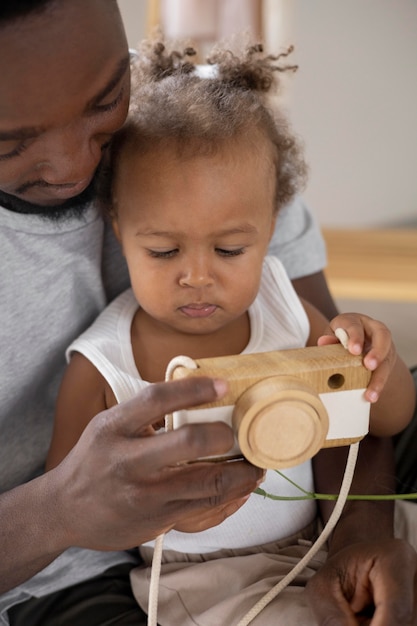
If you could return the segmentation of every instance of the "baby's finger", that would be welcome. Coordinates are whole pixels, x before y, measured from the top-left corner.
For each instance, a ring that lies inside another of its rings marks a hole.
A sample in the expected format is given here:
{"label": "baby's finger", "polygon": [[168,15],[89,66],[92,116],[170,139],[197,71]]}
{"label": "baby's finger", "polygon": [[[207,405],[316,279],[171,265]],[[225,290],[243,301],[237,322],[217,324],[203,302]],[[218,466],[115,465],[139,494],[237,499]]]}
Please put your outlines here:
{"label": "baby's finger", "polygon": [[365,398],[369,403],[374,403],[378,400],[385,385],[386,384],[391,372],[391,366],[388,361],[383,361],[373,373],[370,380],[367,388],[365,392]]}
{"label": "baby's finger", "polygon": [[384,324],[370,318],[364,318],[364,326],[366,338],[366,343],[364,347],[364,364],[369,370],[374,371],[384,361],[388,361],[389,365],[393,365],[395,355],[395,351],[390,331]]}
{"label": "baby's finger", "polygon": [[327,334],[325,334],[318,338],[317,343],[318,346],[331,345],[339,343],[339,341],[337,337],[333,335]]}

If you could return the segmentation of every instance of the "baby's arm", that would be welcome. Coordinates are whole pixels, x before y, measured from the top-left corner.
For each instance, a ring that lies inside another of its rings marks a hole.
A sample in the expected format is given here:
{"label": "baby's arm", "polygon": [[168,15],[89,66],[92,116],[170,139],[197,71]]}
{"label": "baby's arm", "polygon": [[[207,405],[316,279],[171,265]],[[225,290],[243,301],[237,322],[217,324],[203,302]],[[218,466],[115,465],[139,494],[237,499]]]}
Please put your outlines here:
{"label": "baby's arm", "polygon": [[102,411],[116,404],[116,400],[103,377],[88,359],[76,352],[72,355],[70,363],[64,375],[59,392],[56,407],[53,434],[46,464],[46,470],[50,470],[60,463],[77,442],[82,432],[93,417]]}
{"label": "baby's arm", "polygon": [[397,353],[388,328],[382,323],[367,316],[355,313],[347,313],[338,315],[329,323],[312,305],[303,301],[310,323],[311,330],[308,345],[324,345],[339,342],[334,333],[337,328],[341,328],[346,331],[348,338],[347,348],[351,354],[363,355],[363,364],[373,373],[364,397],[372,404],[370,418],[370,433],[376,436],[390,436],[397,433],[406,427],[412,417],[416,400],[415,390],[412,377],[406,365]]}

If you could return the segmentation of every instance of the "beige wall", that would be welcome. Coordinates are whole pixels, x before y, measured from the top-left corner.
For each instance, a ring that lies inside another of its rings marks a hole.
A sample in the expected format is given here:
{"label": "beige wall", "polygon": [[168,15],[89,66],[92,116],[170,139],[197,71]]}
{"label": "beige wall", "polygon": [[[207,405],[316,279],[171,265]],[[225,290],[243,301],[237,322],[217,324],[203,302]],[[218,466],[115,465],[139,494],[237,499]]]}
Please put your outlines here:
{"label": "beige wall", "polygon": [[148,9],[148,0],[118,0],[118,4],[123,18],[129,44],[130,47],[134,47],[138,42],[146,36],[146,32]]}
{"label": "beige wall", "polygon": [[[405,224],[417,219],[417,0],[277,0],[266,0],[265,24],[268,45],[271,50],[285,44],[294,43],[296,47],[295,59],[300,65],[300,71],[292,78],[287,101],[296,131],[304,138],[310,170],[310,178],[305,197],[318,215],[322,224],[328,226],[377,226]],[[147,0],[119,0],[131,46],[146,33]]]}

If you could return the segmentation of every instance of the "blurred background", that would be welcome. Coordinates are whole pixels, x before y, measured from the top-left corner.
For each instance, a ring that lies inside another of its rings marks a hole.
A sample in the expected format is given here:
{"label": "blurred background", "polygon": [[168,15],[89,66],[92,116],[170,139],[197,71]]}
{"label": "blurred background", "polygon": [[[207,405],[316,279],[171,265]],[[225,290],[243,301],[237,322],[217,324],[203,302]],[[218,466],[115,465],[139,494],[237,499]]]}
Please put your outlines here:
{"label": "blurred background", "polygon": [[310,178],[305,196],[324,226],[383,226],[417,224],[417,0],[259,0],[123,0],[119,0],[131,47],[146,35],[150,24],[162,23],[169,36],[183,35],[203,43],[205,50],[217,39],[236,31],[249,30],[262,37],[268,49],[273,52],[294,43],[293,59],[299,66],[299,70],[287,83],[288,108],[295,128],[305,141],[307,157],[310,167]]}
{"label": "blurred background", "polygon": [[[320,222],[329,245],[328,278],[341,310],[358,310],[385,321],[392,330],[399,352],[409,365],[417,363],[417,92],[417,0],[226,0],[118,0],[131,48],[158,24],[167,36],[192,39],[204,55],[216,41],[243,31],[252,33],[255,40],[262,40],[268,51],[275,53],[292,44],[296,47],[291,60],[299,65],[299,71],[287,80],[282,101],[297,133],[303,139],[310,173],[304,197]],[[351,279],[348,284],[343,275],[345,259],[340,255],[348,256]],[[360,246],[356,232],[365,237]],[[345,233],[341,246],[340,232]]]}

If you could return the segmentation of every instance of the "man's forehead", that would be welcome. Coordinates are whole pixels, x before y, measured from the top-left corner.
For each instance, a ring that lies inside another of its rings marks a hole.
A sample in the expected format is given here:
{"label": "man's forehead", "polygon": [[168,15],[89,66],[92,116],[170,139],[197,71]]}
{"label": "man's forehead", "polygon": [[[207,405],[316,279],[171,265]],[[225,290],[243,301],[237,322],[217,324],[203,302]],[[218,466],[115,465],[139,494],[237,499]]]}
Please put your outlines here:
{"label": "man's forehead", "polygon": [[[27,20],[19,21],[19,28],[0,28],[0,57],[2,61],[2,87],[0,91],[0,120],[15,118],[13,125],[17,127],[26,126],[26,122],[18,117],[26,118],[30,125],[41,123],[43,113],[42,108],[50,108],[51,100],[61,100],[64,106],[66,99],[80,98],[80,89],[87,99],[95,97],[99,89],[105,89],[107,83],[115,69],[115,65],[129,55],[123,26],[120,17],[115,21],[115,12],[106,10],[108,3],[101,0],[55,0],[54,5],[61,7]],[[39,120],[31,118],[35,108],[39,114]]]}
{"label": "man's forehead", "polygon": [[[56,53],[68,42],[72,42],[75,54],[77,45],[83,47],[91,46],[105,34],[110,39],[119,32],[125,33],[116,0],[52,0],[21,2],[14,0],[17,6],[27,6],[26,12],[22,9],[10,15],[6,10],[3,14],[2,4],[4,0],[0,1],[0,45],[2,54],[1,59],[5,59],[9,46],[17,62],[29,52],[36,57],[43,51],[48,49]],[[51,53],[48,60],[52,64],[56,63],[56,55]]]}

